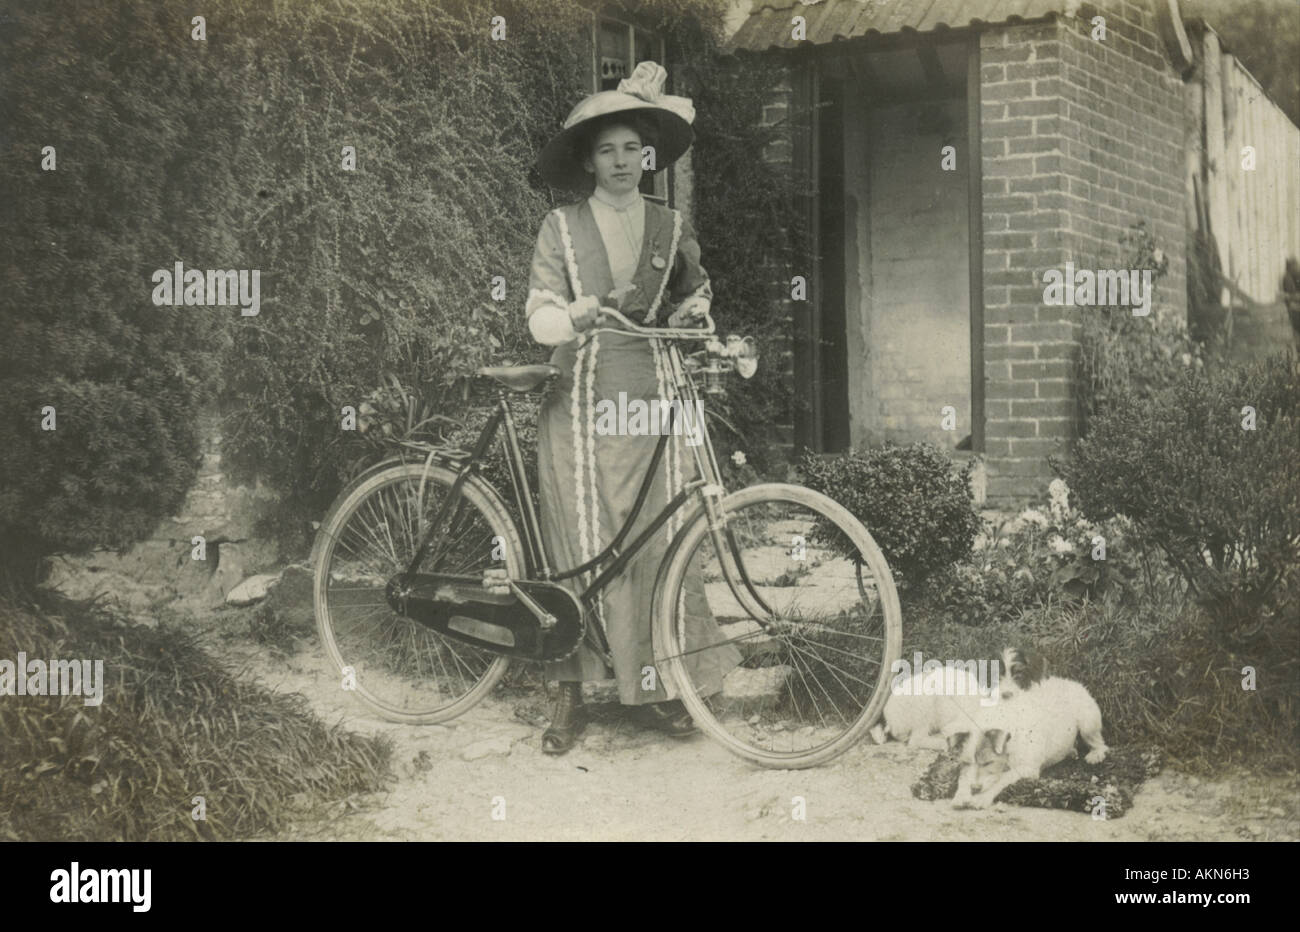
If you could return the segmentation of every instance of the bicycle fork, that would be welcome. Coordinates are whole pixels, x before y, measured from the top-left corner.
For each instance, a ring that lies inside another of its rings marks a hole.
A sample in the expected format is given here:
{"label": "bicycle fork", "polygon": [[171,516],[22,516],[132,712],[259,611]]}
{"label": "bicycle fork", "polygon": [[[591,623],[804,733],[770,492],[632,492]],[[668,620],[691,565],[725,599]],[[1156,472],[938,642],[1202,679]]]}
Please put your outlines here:
{"label": "bicycle fork", "polygon": [[[741,557],[734,530],[728,524],[727,516],[720,506],[726,492],[720,481],[720,471],[705,419],[701,415],[697,426],[700,442],[691,448],[699,475],[705,478],[701,491],[709,530],[723,577],[736,600],[755,621],[766,628],[771,622],[772,612],[755,587]],[[687,403],[681,409],[703,411],[703,406],[693,382],[687,378],[683,370],[681,354],[674,345],[668,353],[672,377],[680,395],[685,395]]]}

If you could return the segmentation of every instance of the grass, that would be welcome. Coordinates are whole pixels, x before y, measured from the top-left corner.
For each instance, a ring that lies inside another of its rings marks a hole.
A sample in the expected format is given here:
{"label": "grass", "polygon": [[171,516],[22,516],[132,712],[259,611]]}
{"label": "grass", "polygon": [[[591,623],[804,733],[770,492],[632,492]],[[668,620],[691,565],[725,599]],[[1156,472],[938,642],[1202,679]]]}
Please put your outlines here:
{"label": "grass", "polygon": [[[299,694],[276,694],[250,680],[234,676],[199,647],[193,634],[166,621],[155,627],[125,625],[99,605],[43,595],[41,605],[20,605],[0,600],[0,658],[15,659],[20,650],[30,658],[103,659],[104,699],[99,707],[85,707],[80,696],[3,696],[0,708],[0,837],[12,840],[105,840],[142,841],[247,838],[277,832],[290,820],[383,788],[390,774],[392,747],[387,739],[358,735],[320,722]],[[204,797],[206,819],[191,817],[196,795]]]}

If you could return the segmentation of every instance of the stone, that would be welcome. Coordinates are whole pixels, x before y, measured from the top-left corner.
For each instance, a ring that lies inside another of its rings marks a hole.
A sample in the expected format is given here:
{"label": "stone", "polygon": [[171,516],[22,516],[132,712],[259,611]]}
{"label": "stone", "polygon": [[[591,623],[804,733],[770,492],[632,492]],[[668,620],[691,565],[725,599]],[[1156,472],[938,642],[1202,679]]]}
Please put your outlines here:
{"label": "stone", "polygon": [[279,580],[279,576],[274,574],[258,574],[245,579],[227,593],[225,600],[226,604],[236,606],[248,606],[260,601],[266,597],[271,586]]}
{"label": "stone", "polygon": [[724,678],[722,692],[715,698],[715,704],[720,712],[731,712],[749,715],[763,711],[770,711],[777,706],[784,690],[785,681],[794,671],[787,664],[755,669],[736,667]]}

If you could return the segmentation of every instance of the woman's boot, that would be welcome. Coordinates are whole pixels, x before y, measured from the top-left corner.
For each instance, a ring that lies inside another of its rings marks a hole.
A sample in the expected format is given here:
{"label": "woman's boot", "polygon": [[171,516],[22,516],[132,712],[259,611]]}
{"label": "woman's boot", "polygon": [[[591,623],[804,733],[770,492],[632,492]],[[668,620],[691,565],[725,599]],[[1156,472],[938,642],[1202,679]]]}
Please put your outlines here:
{"label": "woman's boot", "polygon": [[636,706],[634,714],[640,723],[675,738],[684,737],[695,733],[698,729],[690,715],[679,699]]}
{"label": "woman's boot", "polygon": [[582,702],[582,684],[578,682],[559,682],[557,696],[553,706],[550,725],[544,732],[542,738],[542,749],[544,753],[556,755],[565,753],[572,748],[578,735],[586,725],[585,709]]}

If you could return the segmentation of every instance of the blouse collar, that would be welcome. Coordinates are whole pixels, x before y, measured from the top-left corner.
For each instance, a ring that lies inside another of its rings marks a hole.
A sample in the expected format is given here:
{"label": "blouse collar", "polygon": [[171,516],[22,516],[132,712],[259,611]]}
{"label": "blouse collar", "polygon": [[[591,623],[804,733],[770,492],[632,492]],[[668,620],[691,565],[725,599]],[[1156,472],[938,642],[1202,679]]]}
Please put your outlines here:
{"label": "blouse collar", "polygon": [[637,205],[641,200],[641,194],[639,190],[632,190],[622,197],[611,194],[596,186],[591,197],[603,205],[620,212],[625,211]]}

